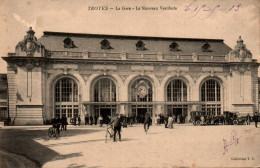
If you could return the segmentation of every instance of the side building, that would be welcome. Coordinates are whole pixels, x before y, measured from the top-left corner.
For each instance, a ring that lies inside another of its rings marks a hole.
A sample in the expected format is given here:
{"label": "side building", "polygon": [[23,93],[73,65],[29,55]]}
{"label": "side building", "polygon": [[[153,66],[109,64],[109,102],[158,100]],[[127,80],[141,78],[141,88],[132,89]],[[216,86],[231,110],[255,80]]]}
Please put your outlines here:
{"label": "side building", "polygon": [[258,110],[258,62],[252,58],[252,54],[246,47],[240,36],[233,50],[220,39],[167,38],[161,37],[149,37],[87,34],[52,32],[45,32],[39,40],[34,36],[35,32],[30,28],[23,40],[16,45],[15,53],[9,53],[7,57],[3,57],[7,64],[9,103],[9,113],[12,123],[16,125],[42,124],[47,123],[55,116],[67,116],[69,121],[72,117],[80,115],[82,119],[86,116],[102,116],[106,118],[117,114],[142,116],[148,111],[154,117],[160,114],[170,114],[186,116],[186,123],[190,118],[190,112],[194,110],[201,110],[209,112],[215,115],[221,115],[225,111],[239,112],[245,115],[248,113],[252,114]]}
{"label": "side building", "polygon": [[0,74],[0,122],[2,122],[7,121],[8,117],[8,87],[7,78],[7,74]]}

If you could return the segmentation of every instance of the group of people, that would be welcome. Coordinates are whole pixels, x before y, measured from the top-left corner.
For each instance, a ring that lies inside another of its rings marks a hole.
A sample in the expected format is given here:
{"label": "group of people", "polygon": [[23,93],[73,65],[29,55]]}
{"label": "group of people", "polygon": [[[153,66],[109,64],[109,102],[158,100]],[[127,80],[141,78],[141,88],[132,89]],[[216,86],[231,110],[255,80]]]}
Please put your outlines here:
{"label": "group of people", "polygon": [[92,116],[91,114],[89,117],[88,113],[85,117],[85,125],[97,125],[98,121],[98,119],[103,121],[103,117],[101,117],[101,118],[96,115]]}
{"label": "group of people", "polygon": [[57,130],[58,136],[60,136],[60,131],[64,130],[65,132],[67,129],[67,124],[68,126],[67,118],[66,116],[62,116],[62,118],[61,118],[58,116],[57,116],[51,120],[51,125],[52,123],[53,128]]}
{"label": "group of people", "polygon": [[75,127],[76,125],[80,126],[81,124],[81,116],[80,115],[76,116],[76,114],[73,118],[72,117],[70,121]]}

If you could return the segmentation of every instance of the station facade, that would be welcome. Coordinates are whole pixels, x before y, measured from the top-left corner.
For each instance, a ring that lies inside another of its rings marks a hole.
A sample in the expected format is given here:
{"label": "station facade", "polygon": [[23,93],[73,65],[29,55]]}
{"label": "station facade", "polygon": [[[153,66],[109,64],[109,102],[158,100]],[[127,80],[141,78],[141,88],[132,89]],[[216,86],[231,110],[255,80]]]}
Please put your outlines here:
{"label": "station facade", "polygon": [[16,45],[15,53],[9,53],[7,57],[2,57],[8,64],[7,72],[8,80],[9,108],[9,115],[13,125],[31,125],[48,123],[53,117],[66,115],[68,119],[80,115],[83,121],[86,115],[106,116],[113,116],[117,113],[124,115],[144,115],[147,111],[154,117],[160,114],[170,114],[186,116],[186,122],[190,121],[190,111],[199,110],[210,112],[216,115],[221,115],[225,111],[239,112],[243,115],[250,114],[258,110],[258,62],[252,58],[252,54],[246,47],[241,37],[238,38],[236,46],[232,49],[220,39],[203,39],[152,37],[87,34],[52,32],[44,32],[43,36],[37,40],[32,29],[29,29],[23,40]]}

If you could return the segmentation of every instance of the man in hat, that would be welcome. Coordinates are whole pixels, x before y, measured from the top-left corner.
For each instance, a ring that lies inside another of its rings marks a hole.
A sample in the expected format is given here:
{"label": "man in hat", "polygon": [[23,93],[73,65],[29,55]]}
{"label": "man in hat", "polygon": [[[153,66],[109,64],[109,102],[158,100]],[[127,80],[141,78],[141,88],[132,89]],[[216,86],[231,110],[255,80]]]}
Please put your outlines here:
{"label": "man in hat", "polygon": [[255,112],[253,118],[253,119],[255,123],[255,127],[257,128],[258,118],[259,117],[257,113],[258,112]]}
{"label": "man in hat", "polygon": [[148,131],[150,125],[151,119],[150,115],[147,111],[144,118],[144,129],[147,134],[147,130]]}
{"label": "man in hat", "polygon": [[117,113],[116,115],[112,120],[110,123],[112,126],[113,124],[114,134],[114,142],[116,142],[116,133],[118,133],[119,137],[119,141],[121,141],[121,132],[120,134],[121,130],[121,124],[120,117]]}

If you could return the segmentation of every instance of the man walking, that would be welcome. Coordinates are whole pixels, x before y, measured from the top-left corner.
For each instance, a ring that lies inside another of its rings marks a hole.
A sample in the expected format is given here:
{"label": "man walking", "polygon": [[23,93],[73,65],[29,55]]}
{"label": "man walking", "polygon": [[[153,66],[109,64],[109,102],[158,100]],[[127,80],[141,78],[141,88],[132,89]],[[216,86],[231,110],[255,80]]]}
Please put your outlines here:
{"label": "man walking", "polygon": [[259,117],[257,113],[258,112],[255,112],[253,117],[255,124],[256,129],[257,128],[258,118]]}
{"label": "man walking", "polygon": [[89,118],[88,113],[85,117],[85,125],[88,125],[89,123]]}
{"label": "man walking", "polygon": [[121,130],[121,123],[120,118],[118,114],[117,113],[114,119],[111,119],[113,120],[109,123],[113,125],[114,133],[114,141],[112,142],[116,142],[116,133],[118,133],[119,137],[119,141],[121,141],[121,132],[120,134]]}
{"label": "man walking", "polygon": [[250,125],[250,118],[251,118],[249,114],[249,112],[246,117],[247,126],[248,125]]}
{"label": "man walking", "polygon": [[93,125],[93,117],[94,116],[90,115],[90,125]]}
{"label": "man walking", "polygon": [[146,112],[144,120],[144,129],[147,135],[147,133],[150,125],[151,119],[150,114],[147,112]]}

